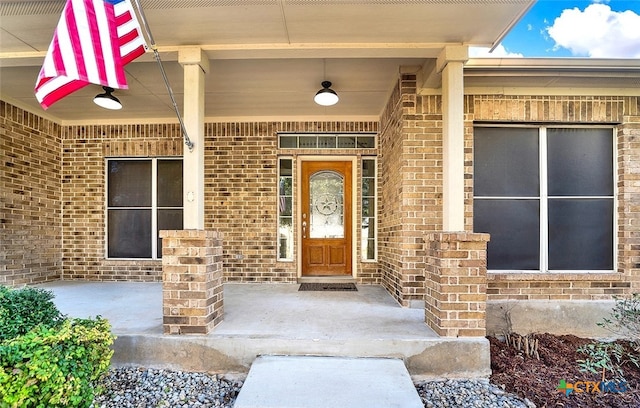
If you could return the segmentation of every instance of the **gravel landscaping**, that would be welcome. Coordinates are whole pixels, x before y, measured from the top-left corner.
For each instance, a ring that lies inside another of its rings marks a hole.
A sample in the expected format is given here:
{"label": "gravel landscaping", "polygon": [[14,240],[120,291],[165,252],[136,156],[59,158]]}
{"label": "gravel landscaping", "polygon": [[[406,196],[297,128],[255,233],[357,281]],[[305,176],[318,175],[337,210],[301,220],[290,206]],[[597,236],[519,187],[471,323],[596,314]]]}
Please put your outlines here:
{"label": "gravel landscaping", "polygon": [[[99,385],[104,387],[104,391],[94,399],[93,408],[194,407],[215,407],[232,408],[243,382],[217,375],[130,367],[124,368],[112,369]],[[415,386],[426,408],[464,407],[501,408],[529,408],[535,406],[491,384],[487,380],[445,380],[422,382]]]}
{"label": "gravel landscaping", "polygon": [[104,388],[103,392],[95,397],[92,408],[140,408],[163,407],[171,408],[186,407],[214,407],[231,408],[242,385],[241,381],[230,380],[218,375],[143,368],[128,367],[124,368],[111,369],[98,386]]}

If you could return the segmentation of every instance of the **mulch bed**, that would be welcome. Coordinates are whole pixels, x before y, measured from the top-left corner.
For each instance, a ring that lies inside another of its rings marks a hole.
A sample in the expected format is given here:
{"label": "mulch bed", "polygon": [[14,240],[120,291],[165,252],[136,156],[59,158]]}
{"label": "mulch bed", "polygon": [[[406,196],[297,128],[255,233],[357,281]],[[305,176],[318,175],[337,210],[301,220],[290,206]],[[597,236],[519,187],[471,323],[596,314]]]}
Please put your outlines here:
{"label": "mulch bed", "polygon": [[[530,400],[538,407],[588,408],[617,407],[623,408],[640,407],[640,370],[631,363],[622,364],[622,367],[629,389],[622,393],[602,393],[573,392],[568,395],[557,390],[560,380],[574,384],[578,381],[602,381],[601,376],[579,371],[577,360],[585,359],[585,355],[578,353],[576,349],[592,340],[569,335],[557,336],[546,334],[535,334],[538,343],[539,360],[534,357],[526,357],[524,353],[494,337],[489,337],[491,352],[491,383],[504,386],[505,390]],[[621,342],[630,351],[628,342]],[[612,380],[610,373],[607,373],[606,380]]]}

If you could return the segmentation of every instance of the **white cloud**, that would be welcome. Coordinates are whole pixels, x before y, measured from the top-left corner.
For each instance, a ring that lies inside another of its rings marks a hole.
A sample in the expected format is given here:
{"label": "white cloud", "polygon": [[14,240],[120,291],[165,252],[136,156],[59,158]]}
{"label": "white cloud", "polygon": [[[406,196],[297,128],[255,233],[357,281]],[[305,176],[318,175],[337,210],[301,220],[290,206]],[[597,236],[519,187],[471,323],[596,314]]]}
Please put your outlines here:
{"label": "white cloud", "polygon": [[498,58],[509,57],[522,58],[524,54],[518,53],[512,53],[507,50],[502,44],[499,44],[494,50],[493,52],[489,53],[490,47],[469,47],[469,56],[475,58],[480,58],[484,57],[491,58]]}
{"label": "white cloud", "polygon": [[583,11],[577,8],[563,10],[561,14],[547,30],[548,34],[555,42],[555,48],[566,48],[575,56],[587,56],[597,58],[640,58],[640,15],[630,10],[622,12],[612,11],[608,5],[599,2],[590,5]]}

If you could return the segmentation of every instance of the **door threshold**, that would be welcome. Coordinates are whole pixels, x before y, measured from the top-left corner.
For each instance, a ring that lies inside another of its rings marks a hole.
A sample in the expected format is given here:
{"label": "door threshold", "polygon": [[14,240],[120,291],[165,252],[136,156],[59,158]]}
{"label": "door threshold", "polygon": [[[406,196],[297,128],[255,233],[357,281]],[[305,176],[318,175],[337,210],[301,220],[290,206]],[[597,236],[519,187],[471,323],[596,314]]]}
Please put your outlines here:
{"label": "door threshold", "polygon": [[299,277],[297,280],[298,283],[356,283],[356,279],[351,276],[333,276],[327,275],[329,276],[311,276]]}

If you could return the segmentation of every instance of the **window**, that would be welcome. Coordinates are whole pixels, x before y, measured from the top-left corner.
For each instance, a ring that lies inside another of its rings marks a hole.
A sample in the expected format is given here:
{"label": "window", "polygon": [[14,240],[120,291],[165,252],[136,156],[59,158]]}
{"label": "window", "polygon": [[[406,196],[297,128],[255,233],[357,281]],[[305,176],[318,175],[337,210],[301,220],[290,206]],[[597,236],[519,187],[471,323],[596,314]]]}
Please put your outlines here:
{"label": "window", "polygon": [[162,247],[158,232],[162,230],[179,230],[183,228],[182,175],[182,161],[178,159],[108,159],[107,164],[107,258],[137,258],[160,259]]}
{"label": "window", "polygon": [[280,158],[278,167],[279,171],[278,216],[278,260],[293,260],[293,167],[293,160],[290,158]]}
{"label": "window", "polygon": [[365,134],[361,133],[355,134],[298,134],[292,134],[282,133],[278,135],[279,144],[279,148],[284,149],[363,149],[367,148],[371,149],[375,148],[376,139],[375,134]]}
{"label": "window", "polygon": [[491,270],[534,271],[612,271],[614,263],[614,141],[612,128],[553,128],[477,127],[474,131],[474,231],[491,233],[487,251],[487,267]]}
{"label": "window", "polygon": [[362,158],[362,201],[361,205],[362,211],[361,236],[361,248],[363,260],[376,260],[376,179],[376,160],[373,158]]}

